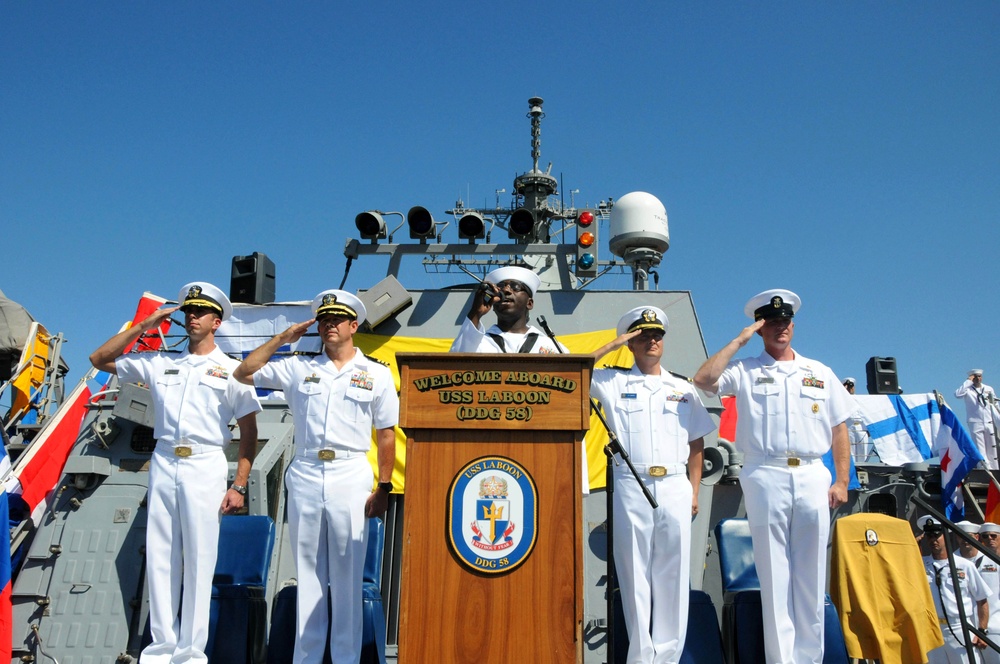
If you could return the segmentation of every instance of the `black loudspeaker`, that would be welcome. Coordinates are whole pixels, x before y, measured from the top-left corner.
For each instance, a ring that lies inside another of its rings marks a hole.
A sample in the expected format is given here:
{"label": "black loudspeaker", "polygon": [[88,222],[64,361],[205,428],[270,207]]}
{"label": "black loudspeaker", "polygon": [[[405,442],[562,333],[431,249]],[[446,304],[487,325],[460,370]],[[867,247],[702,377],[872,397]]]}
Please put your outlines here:
{"label": "black loudspeaker", "polygon": [[255,252],[249,256],[237,256],[232,258],[232,265],[230,289],[230,300],[235,303],[262,304],[275,302],[275,263],[262,253]]}
{"label": "black loudspeaker", "polygon": [[896,370],[896,362],[894,357],[871,357],[866,364],[867,388],[869,394],[899,394],[898,378]]}

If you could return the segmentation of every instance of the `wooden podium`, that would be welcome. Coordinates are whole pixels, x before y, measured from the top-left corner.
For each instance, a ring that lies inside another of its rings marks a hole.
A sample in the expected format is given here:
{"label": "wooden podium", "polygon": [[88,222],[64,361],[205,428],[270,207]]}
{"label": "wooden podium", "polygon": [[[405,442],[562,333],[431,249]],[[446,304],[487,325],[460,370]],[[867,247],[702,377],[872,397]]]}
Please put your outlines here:
{"label": "wooden podium", "polygon": [[404,533],[403,537],[398,658],[399,664],[443,664],[582,663],[583,602],[581,441],[590,419],[589,390],[593,360],[583,355],[399,354],[397,358],[401,379],[401,424],[407,435]]}

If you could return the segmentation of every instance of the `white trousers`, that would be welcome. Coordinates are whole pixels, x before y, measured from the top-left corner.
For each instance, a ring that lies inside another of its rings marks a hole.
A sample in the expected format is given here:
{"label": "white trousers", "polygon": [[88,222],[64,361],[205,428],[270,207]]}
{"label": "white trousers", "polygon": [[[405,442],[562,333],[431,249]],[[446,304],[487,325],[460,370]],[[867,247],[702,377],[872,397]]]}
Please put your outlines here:
{"label": "white trousers", "polygon": [[[293,663],[298,664],[320,664],[323,659],[328,625],[330,625],[330,651],[333,664],[357,664],[360,658],[363,623],[363,573],[367,543],[367,521],[364,515],[364,504],[372,489],[373,474],[366,457],[362,455],[343,460],[323,461],[295,457],[286,474],[290,536],[297,576],[297,635]],[[327,590],[331,593],[332,615],[327,612]]]}
{"label": "white trousers", "polygon": [[[969,664],[967,650],[952,633],[948,625],[942,624],[941,629],[944,640],[944,645],[927,653],[928,664]],[[973,660],[974,664],[980,664],[983,660],[984,651],[974,648],[975,659]],[[961,627],[957,625],[951,628],[963,639]],[[991,649],[987,648],[985,653],[994,653]]]}
{"label": "white trousers", "polygon": [[150,622],[152,641],[140,654],[140,664],[170,664],[207,663],[208,659],[204,651],[207,643],[212,582],[217,560],[221,504],[227,489],[228,463],[222,449],[183,458],[156,449],[150,460],[146,546],[147,577],[150,599]]}
{"label": "white trousers", "polygon": [[685,643],[689,603],[691,517],[692,486],[684,474],[655,479],[647,477],[643,479],[658,504],[657,510],[652,509],[627,467],[623,473],[615,472],[613,546],[625,620],[630,642],[627,659],[628,664],[676,664],[680,659]]}
{"label": "white trousers", "polygon": [[826,573],[826,550],[830,526],[828,491],[831,485],[831,474],[821,462],[797,467],[778,467],[747,464],[740,476],[750,528],[756,567],[761,586],[765,651],[767,664],[821,664],[823,660],[824,636],[824,608]]}
{"label": "white trousers", "polygon": [[970,434],[978,449],[983,455],[987,462],[988,467],[992,470],[998,469],[998,464],[996,443],[994,437],[993,423],[973,422],[967,422]]}

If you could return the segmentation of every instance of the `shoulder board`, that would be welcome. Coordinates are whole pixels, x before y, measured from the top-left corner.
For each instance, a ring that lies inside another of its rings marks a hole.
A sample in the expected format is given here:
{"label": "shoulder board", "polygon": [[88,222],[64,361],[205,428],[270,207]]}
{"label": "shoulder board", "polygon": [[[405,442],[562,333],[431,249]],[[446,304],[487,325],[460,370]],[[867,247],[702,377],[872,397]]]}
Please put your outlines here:
{"label": "shoulder board", "polygon": [[373,362],[382,365],[386,367],[390,367],[388,363],[381,360],[375,358],[369,355],[365,354],[364,357]]}
{"label": "shoulder board", "polygon": [[631,371],[631,367],[626,367],[614,365],[604,365],[599,368],[606,369],[610,369],[625,372]]}
{"label": "shoulder board", "polygon": [[693,384],[693,380],[688,377],[673,371],[668,370],[668,373],[677,378],[686,382]]}

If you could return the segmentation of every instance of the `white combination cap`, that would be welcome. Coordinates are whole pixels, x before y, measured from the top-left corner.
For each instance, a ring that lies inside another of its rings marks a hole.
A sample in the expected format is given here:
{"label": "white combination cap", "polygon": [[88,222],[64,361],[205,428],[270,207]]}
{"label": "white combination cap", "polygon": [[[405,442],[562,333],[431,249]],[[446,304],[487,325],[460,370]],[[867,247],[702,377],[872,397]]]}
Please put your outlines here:
{"label": "white combination cap", "polygon": [[359,325],[364,322],[366,315],[366,310],[361,300],[356,296],[346,291],[331,289],[319,293],[312,302],[312,306],[316,319],[329,314],[343,315],[356,319]]}
{"label": "white combination cap", "polygon": [[223,321],[231,316],[233,309],[229,298],[217,287],[207,282],[192,282],[182,287],[179,293],[177,300],[182,311],[187,307],[205,307],[215,310]]}
{"label": "white combination cap", "polygon": [[744,311],[747,316],[754,320],[778,318],[792,318],[798,310],[801,304],[801,300],[798,295],[790,291],[782,289],[771,289],[758,294],[753,297],[746,303]]}

